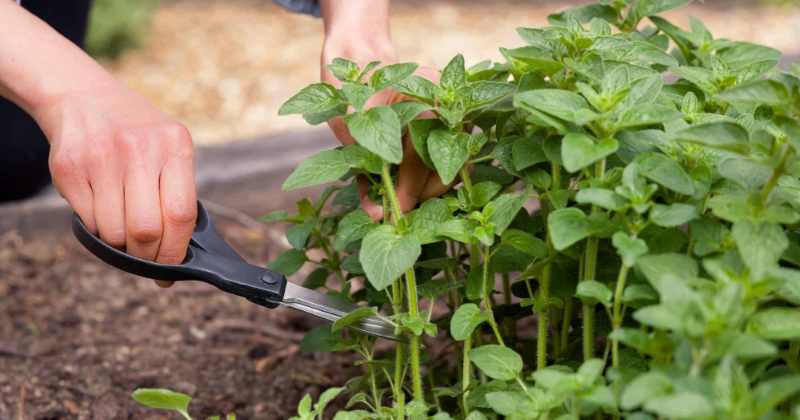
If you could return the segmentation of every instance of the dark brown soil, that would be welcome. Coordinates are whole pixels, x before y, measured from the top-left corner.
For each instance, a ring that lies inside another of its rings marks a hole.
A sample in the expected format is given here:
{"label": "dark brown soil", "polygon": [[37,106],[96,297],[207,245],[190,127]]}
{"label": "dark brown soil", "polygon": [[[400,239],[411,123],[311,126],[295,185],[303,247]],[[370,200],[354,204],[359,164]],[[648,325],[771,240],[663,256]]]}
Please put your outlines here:
{"label": "dark brown soil", "polygon": [[[129,397],[137,387],[168,388],[194,396],[190,411],[195,420],[233,412],[241,419],[285,419],[293,416],[298,402],[307,392],[316,397],[323,389],[340,385],[360,372],[349,354],[302,353],[298,347],[305,331],[319,324],[316,320],[284,309],[268,310],[198,282],[179,283],[169,290],[160,289],[149,280],[135,277],[105,265],[80,247],[71,236],[59,241],[24,241],[12,231],[0,237],[0,420],[91,419],[178,419],[178,414],[143,407]],[[218,229],[250,261],[267,262],[270,252],[264,244],[269,242],[263,232],[217,221]]]}

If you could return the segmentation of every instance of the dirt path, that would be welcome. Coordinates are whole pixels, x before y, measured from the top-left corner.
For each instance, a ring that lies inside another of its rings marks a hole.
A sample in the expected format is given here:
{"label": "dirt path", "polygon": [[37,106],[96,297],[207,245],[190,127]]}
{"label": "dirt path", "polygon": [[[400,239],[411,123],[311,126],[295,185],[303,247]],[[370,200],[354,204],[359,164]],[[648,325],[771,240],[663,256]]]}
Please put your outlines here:
{"label": "dirt path", "polygon": [[[111,419],[173,419],[177,416],[139,406],[129,396],[138,387],[166,387],[195,396],[189,410],[196,420],[233,411],[243,419],[285,419],[292,416],[299,400],[306,392],[315,395],[330,386],[339,386],[361,371],[353,366],[350,354],[298,353],[298,343],[307,329],[317,325],[317,320],[282,309],[271,311],[199,283],[179,284],[169,290],[158,289],[153,283],[105,266],[69,238],[62,241],[24,241],[12,231],[0,237],[0,420]],[[264,246],[268,239],[264,232],[229,223],[217,223],[225,237],[254,262],[264,263],[277,249]]]}

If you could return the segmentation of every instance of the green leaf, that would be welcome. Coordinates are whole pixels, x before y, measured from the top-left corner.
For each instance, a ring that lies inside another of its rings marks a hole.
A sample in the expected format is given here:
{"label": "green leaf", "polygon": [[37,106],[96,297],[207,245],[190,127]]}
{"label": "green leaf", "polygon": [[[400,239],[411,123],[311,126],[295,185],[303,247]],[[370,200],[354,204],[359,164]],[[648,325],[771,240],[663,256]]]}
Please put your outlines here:
{"label": "green leaf", "polygon": [[427,142],[428,152],[441,179],[444,184],[448,184],[453,181],[469,157],[468,142],[470,136],[465,133],[460,133],[453,137],[448,131],[442,130],[430,132]]}
{"label": "green leaf", "polygon": [[401,81],[412,75],[414,71],[418,68],[418,64],[414,63],[399,63],[397,64],[387,65],[375,71],[370,78],[369,85],[376,92],[391,87]]}
{"label": "green leaf", "polygon": [[339,150],[326,150],[313,155],[305,159],[285,181],[282,188],[285,191],[337,180],[349,171],[350,167],[345,160],[345,154]]}
{"label": "green leaf", "polygon": [[612,138],[608,138],[598,142],[595,138],[588,135],[572,133],[566,135],[562,141],[561,152],[564,168],[569,172],[575,172],[592,164],[615,152],[619,146],[618,140]]}
{"label": "green leaf", "polygon": [[433,300],[451,291],[460,289],[465,287],[465,281],[460,281],[455,283],[443,280],[431,280],[419,285],[417,291],[420,296]]}
{"label": "green leaf", "polygon": [[516,94],[513,101],[514,106],[525,109],[532,108],[540,111],[568,121],[574,121],[576,112],[583,110],[589,110],[589,106],[585,99],[580,95],[576,93],[568,91],[555,89],[538,89]]}
{"label": "green leaf", "polygon": [[539,258],[546,258],[549,253],[546,243],[533,235],[524,231],[515,229],[507,229],[502,234],[502,243],[510,245],[521,251]]}
{"label": "green leaf", "polygon": [[454,57],[442,71],[440,79],[441,88],[454,90],[466,84],[466,73],[463,56],[460,54]]}
{"label": "green leaf", "polygon": [[523,420],[534,419],[538,417],[539,411],[536,406],[530,398],[521,392],[500,391],[498,392],[490,392],[485,395],[485,399],[488,404],[494,411],[508,419],[518,420]]}
{"label": "green leaf", "polygon": [[416,118],[421,113],[432,109],[431,105],[418,101],[400,101],[402,102],[397,102],[391,105],[391,109],[397,114],[401,126],[405,126],[410,121]]}
{"label": "green leaf", "polygon": [[699,393],[682,392],[648,401],[645,405],[645,409],[665,418],[669,418],[677,420],[703,419],[714,418],[714,413],[713,404],[705,397]]}
{"label": "green leaf", "polygon": [[753,395],[752,399],[755,403],[755,416],[761,416],[788,398],[800,392],[800,379],[796,375],[790,376],[780,377],[762,382],[757,385],[753,391]]}
{"label": "green leaf", "polygon": [[360,113],[368,100],[376,91],[368,86],[358,84],[346,83],[342,85],[342,90],[347,100],[353,108]]}
{"label": "green leaf", "polygon": [[491,104],[506,96],[515,92],[516,86],[510,83],[493,81],[481,81],[472,85],[472,90],[471,94],[467,99],[467,109],[472,109]]}
{"label": "green leaf", "polygon": [[377,313],[376,308],[372,307],[361,307],[350,312],[346,315],[340,318],[334,322],[331,328],[331,332],[336,332],[340,330],[345,327],[362,320],[370,317],[374,317]]}
{"label": "green leaf", "polygon": [[487,204],[484,208],[483,214],[488,214],[487,224],[494,224],[494,230],[496,234],[501,234],[506,229],[522,207],[530,194],[532,188],[530,185],[518,195],[512,194],[504,194]]}
{"label": "green leaf", "polygon": [[338,251],[342,251],[349,243],[363,238],[373,229],[377,226],[370,217],[364,210],[358,209],[349,213],[339,222],[338,229],[333,242],[334,248]]}
{"label": "green leaf", "polygon": [[[504,381],[495,380],[479,385],[472,390],[471,390],[466,399],[467,404],[471,407],[488,408],[492,408],[486,400],[486,395],[490,393],[500,391],[506,388],[507,383]],[[479,413],[479,411],[473,411],[473,413]]]}
{"label": "green leaf", "polygon": [[191,400],[191,396],[165,389],[157,389],[139,388],[132,393],[132,398],[138,402],[149,407],[177,411],[184,414],[188,419],[188,406]]}
{"label": "green leaf", "polygon": [[471,204],[475,207],[480,208],[486,205],[502,188],[500,184],[490,181],[484,181],[473,186],[470,196]]}
{"label": "green leaf", "polygon": [[625,388],[622,394],[621,401],[621,407],[626,410],[632,410],[648,402],[660,397],[666,396],[672,393],[673,387],[670,378],[663,373],[656,371],[651,371],[638,376],[630,383]]}
{"label": "green leaf", "polygon": [[786,87],[782,84],[773,80],[758,80],[751,83],[741,85],[725,91],[720,94],[719,98],[724,101],[742,103],[754,103],[770,105],[786,105],[789,101],[789,94]]}
{"label": "green leaf", "polygon": [[326,406],[338,396],[345,388],[329,388],[322,393],[319,398],[317,403],[314,405],[315,409],[321,413],[325,406]]}
{"label": "green leaf", "polygon": [[660,292],[662,289],[662,283],[668,286],[674,282],[684,283],[689,280],[698,276],[699,270],[697,264],[693,258],[682,254],[660,254],[643,256],[637,260],[637,266],[655,289]]}
{"label": "green leaf", "polygon": [[415,119],[408,122],[408,130],[414,147],[418,154],[425,164],[427,166],[432,169],[436,169],[428,151],[428,140],[431,133],[440,130],[447,130],[447,125],[440,120],[436,119]]}
{"label": "green leaf", "polygon": [[694,205],[677,203],[668,206],[659,204],[654,205],[650,213],[650,218],[652,222],[661,227],[669,227],[678,226],[686,223],[699,217],[698,209]]}
{"label": "green leaf", "polygon": [[634,7],[634,13],[637,19],[641,19],[645,17],[658,15],[666,11],[681,7],[689,4],[692,0],[639,0]]}
{"label": "green leaf", "polygon": [[267,268],[281,273],[287,276],[290,276],[299,270],[308,259],[303,251],[294,249],[291,249],[282,253],[266,267]]}
{"label": "green leaf", "polygon": [[421,253],[421,246],[419,240],[414,236],[406,236],[398,235],[393,227],[389,225],[383,225],[372,230],[362,241],[360,260],[368,279],[375,289],[381,291],[402,275],[406,270],[412,267]]}
{"label": "green leaf", "polygon": [[747,155],[750,149],[749,140],[749,135],[746,129],[738,124],[726,122],[716,122],[718,123],[696,124],[674,133],[669,136],[671,140],[696,144],[734,152],[741,154]]}
{"label": "green leaf", "polygon": [[734,224],[731,231],[744,264],[750,268],[752,277],[759,280],[766,271],[776,266],[784,250],[788,248],[789,243],[784,231],[780,226],[766,223],[755,224],[747,220],[740,220]]}
{"label": "green leaf", "polygon": [[587,217],[580,209],[574,207],[555,211],[548,218],[548,225],[551,235],[551,239],[556,250],[561,251],[583,239],[602,230],[607,226],[608,218],[605,213],[597,213]]}
{"label": "green leaf", "polygon": [[422,77],[413,75],[394,85],[394,89],[399,93],[423,102],[431,106],[435,106],[435,98],[438,87],[431,81]]}
{"label": "green leaf", "polygon": [[580,204],[590,204],[602,207],[608,210],[617,211],[625,209],[628,205],[625,198],[611,190],[600,188],[588,188],[579,190],[574,199]]}
{"label": "green leaf", "polygon": [[637,238],[632,238],[623,232],[619,231],[614,234],[612,238],[612,244],[616,249],[618,254],[622,257],[623,265],[627,267],[632,267],[636,263],[637,259],[648,252],[648,248],[646,243],[644,240]]}
{"label": "green leaf", "polygon": [[411,219],[410,232],[412,235],[416,236],[421,244],[428,244],[436,241],[436,228],[446,221],[452,219],[452,213],[449,207],[445,201],[441,199],[435,198],[427,201],[422,204],[419,209],[415,210]]}
{"label": "green leaf", "polygon": [[800,312],[793,308],[773,307],[759,311],[751,317],[747,325],[747,331],[758,336],[771,340],[796,340],[800,338]]}
{"label": "green leaf", "polygon": [[315,352],[330,352],[334,351],[334,346],[342,340],[341,332],[332,332],[329,325],[323,325],[312,329],[307,332],[300,343],[300,348],[302,351]]}
{"label": "green leaf", "polygon": [[295,114],[312,114],[327,111],[337,107],[341,103],[336,88],[329,84],[325,83],[316,83],[308,86],[292,97],[283,104],[277,114],[281,116]]}
{"label": "green leaf", "polygon": [[695,192],[694,182],[678,163],[665,155],[657,153],[649,152],[636,157],[635,162],[639,164],[639,173],[643,176],[669,189],[682,194],[692,196]]}
{"label": "green leaf", "polygon": [[715,82],[715,78],[713,72],[705,68],[697,67],[682,66],[680,67],[670,67],[669,70],[680,77],[693,83],[702,90],[712,96],[716,96],[718,92]]}
{"label": "green leaf", "polygon": [[320,221],[320,219],[316,219],[306,223],[296,225],[286,230],[286,238],[292,247],[297,250],[303,250],[305,247],[312,230]]}
{"label": "green leaf", "polygon": [[522,369],[522,358],[513,350],[509,348],[497,345],[486,345],[470,350],[468,354],[469,359],[485,374],[492,379],[507,380],[511,380],[515,379]]}
{"label": "green leaf", "polygon": [[634,41],[630,45],[612,51],[616,60],[628,62],[651,62],[665,66],[677,66],[679,63],[673,56],[663,51],[654,45],[647,42]]}
{"label": "green leaf", "polygon": [[555,26],[559,26],[566,27],[568,18],[571,15],[576,17],[581,23],[588,23],[595,17],[603,19],[611,23],[616,23],[618,19],[617,12],[610,6],[594,3],[572,8],[560,13],[547,15],[548,22]]}
{"label": "green leaf", "polygon": [[780,51],[770,47],[744,42],[734,42],[719,50],[716,55],[719,59],[729,67],[738,67],[759,61],[766,60],[778,60],[782,57]]}
{"label": "green leaf", "polygon": [[542,139],[530,137],[531,138],[522,138],[514,142],[512,152],[514,166],[517,171],[521,171],[529,167],[539,163],[548,161],[543,149],[543,143]]}
{"label": "green leaf", "polygon": [[473,243],[473,233],[477,225],[475,222],[464,219],[457,219],[444,222],[436,228],[435,233],[437,236],[441,236],[455,240],[464,243]]}
{"label": "green leaf", "polygon": [[488,319],[489,314],[484,312],[476,305],[472,303],[465,303],[457,309],[450,322],[450,330],[454,339],[461,342],[471,335],[476,327]]}
{"label": "green leaf", "polygon": [[310,289],[317,289],[326,285],[327,279],[331,273],[327,268],[318,268],[311,273],[303,282],[303,287]]}
{"label": "green leaf", "polygon": [[578,283],[576,295],[578,298],[592,306],[599,302],[606,307],[610,307],[613,294],[605,284],[592,280],[586,280]]}
{"label": "green leaf", "polygon": [[369,109],[362,114],[349,114],[344,119],[344,123],[348,126],[350,133],[360,145],[379,156],[384,160],[391,163],[399,164],[402,159],[401,125],[397,115],[389,106],[380,106]]}
{"label": "green leaf", "polygon": [[655,104],[643,104],[627,110],[623,113],[615,125],[616,129],[646,126],[666,122],[682,118],[682,114],[674,109],[666,106]]}

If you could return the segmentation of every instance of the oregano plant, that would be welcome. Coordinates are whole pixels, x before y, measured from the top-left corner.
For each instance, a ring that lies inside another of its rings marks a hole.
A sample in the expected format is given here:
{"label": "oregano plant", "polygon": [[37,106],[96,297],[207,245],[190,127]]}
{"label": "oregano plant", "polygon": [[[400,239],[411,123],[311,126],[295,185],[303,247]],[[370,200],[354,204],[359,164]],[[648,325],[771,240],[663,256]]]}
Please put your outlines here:
{"label": "oregano plant", "polygon": [[[800,63],[778,70],[779,50],[749,43],[715,38],[699,20],[689,17],[689,32],[656,15],[688,4],[690,0],[603,0],[549,16],[550,28],[516,28],[526,47],[502,49],[503,62],[482,61],[468,68],[459,54],[442,70],[439,84],[414,75],[416,63],[359,65],[341,58],[327,66],[342,83],[341,89],[325,83],[313,84],[285,102],[279,114],[300,114],[313,125],[341,116],[358,144],[320,152],[306,159],[284,183],[285,190],[334,181],[316,201],[300,200],[297,213],[272,212],[261,220],[293,223],[285,233],[292,247],[269,266],[290,276],[304,265],[316,266],[304,285],[366,306],[336,323],[311,330],[301,344],[308,352],[355,351],[365,372],[334,391],[350,398],[334,420],[389,419],[690,419],[800,419],[800,231]],[[404,138],[445,183],[458,180],[456,187],[404,214],[395,193],[396,165],[402,160]],[[412,341],[396,344],[393,351],[377,351],[376,339],[342,328],[367,316],[384,316]],[[385,219],[374,222],[361,206],[354,176],[368,179],[370,199],[383,206]],[[366,109],[369,96],[389,88],[414,100]],[[309,401],[303,400],[297,418],[314,418]],[[436,118],[416,118],[426,110]]]}

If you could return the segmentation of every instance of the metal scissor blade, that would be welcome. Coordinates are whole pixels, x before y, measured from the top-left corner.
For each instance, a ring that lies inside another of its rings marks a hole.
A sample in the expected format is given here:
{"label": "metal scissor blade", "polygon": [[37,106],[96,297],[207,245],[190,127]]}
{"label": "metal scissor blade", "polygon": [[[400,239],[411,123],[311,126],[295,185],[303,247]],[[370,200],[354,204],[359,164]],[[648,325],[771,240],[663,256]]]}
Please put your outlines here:
{"label": "metal scissor blade", "polygon": [[[360,307],[352,303],[333,297],[287,282],[283,300],[279,304],[334,322]],[[394,334],[394,327],[385,321],[375,318],[367,318],[350,325],[349,327],[366,334],[403,342],[409,341],[406,337]]]}

